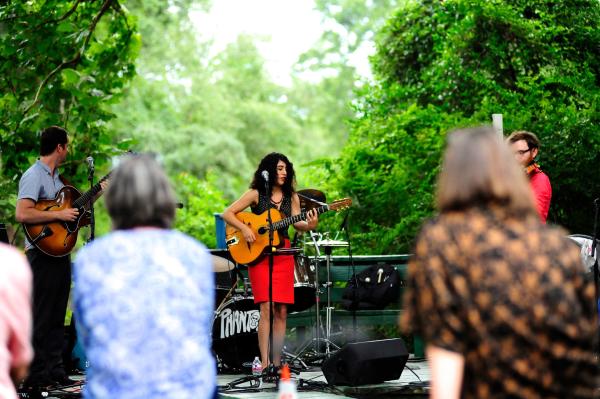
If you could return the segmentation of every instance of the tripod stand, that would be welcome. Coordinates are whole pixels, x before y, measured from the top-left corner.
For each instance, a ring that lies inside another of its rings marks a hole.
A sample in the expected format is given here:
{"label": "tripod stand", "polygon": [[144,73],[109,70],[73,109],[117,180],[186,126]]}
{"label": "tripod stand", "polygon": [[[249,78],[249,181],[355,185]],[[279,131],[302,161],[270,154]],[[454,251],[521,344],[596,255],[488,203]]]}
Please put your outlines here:
{"label": "tripod stand", "polygon": [[[327,277],[325,284],[327,296],[324,336],[322,339],[321,335],[320,295],[319,272],[318,262],[316,262],[315,282],[316,288],[316,312],[315,337],[303,345],[300,349],[295,359],[303,356],[310,357],[317,359],[329,357],[332,352],[339,349],[337,345],[331,341],[332,314],[334,309],[331,305],[331,257],[333,248],[348,246],[348,243],[344,241],[328,240],[316,240],[317,235],[311,233],[311,238],[315,246],[316,253],[315,260],[319,260],[320,256],[320,248],[324,248]],[[325,344],[325,349],[323,353],[321,351],[321,344]],[[308,351],[312,344],[314,347],[313,352]]]}

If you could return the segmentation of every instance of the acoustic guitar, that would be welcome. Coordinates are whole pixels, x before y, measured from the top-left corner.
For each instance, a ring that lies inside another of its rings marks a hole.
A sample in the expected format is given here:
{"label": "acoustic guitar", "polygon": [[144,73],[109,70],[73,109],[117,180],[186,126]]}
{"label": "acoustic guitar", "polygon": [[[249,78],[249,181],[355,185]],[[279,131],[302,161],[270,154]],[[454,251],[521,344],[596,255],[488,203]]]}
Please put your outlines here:
{"label": "acoustic guitar", "polygon": [[[269,245],[269,233],[268,210],[259,215],[249,212],[240,212],[236,214],[236,218],[246,225],[254,232],[257,240],[252,243],[248,243],[245,239],[241,231],[235,227],[228,224],[226,226],[226,241],[232,258],[237,262],[243,264],[250,264],[254,262],[262,255],[264,251]],[[277,247],[282,243],[277,230],[285,228],[299,221],[306,220],[306,212],[301,212],[300,214],[284,218],[277,209],[271,209],[271,214],[273,234],[273,246]],[[335,211],[345,209],[351,206],[352,200],[349,198],[344,198],[322,206],[314,208],[319,215],[330,210]]]}
{"label": "acoustic guitar", "polygon": [[66,222],[57,220],[49,223],[33,224],[29,224],[23,223],[24,230],[27,237],[30,242],[41,251],[48,255],[55,257],[61,257],[67,255],[71,252],[77,241],[79,229],[84,226],[89,225],[91,221],[90,201],[97,193],[101,191],[101,183],[109,178],[110,172],[95,185],[82,195],[76,188],[66,185],[59,191],[54,199],[40,200],[35,204],[34,208],[43,211],[51,212],[69,208],[76,208],[79,212],[77,219],[71,222]]}

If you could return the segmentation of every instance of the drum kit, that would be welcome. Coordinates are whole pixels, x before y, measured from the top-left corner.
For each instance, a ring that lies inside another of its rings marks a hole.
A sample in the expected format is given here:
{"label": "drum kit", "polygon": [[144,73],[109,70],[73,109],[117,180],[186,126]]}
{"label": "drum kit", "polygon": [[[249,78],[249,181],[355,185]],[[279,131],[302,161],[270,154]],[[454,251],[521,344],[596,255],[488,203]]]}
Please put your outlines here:
{"label": "drum kit", "polygon": [[591,274],[593,273],[593,268],[595,261],[597,258],[597,254],[593,247],[593,237],[587,235],[577,234],[573,234],[568,236],[568,238],[576,243],[580,249],[580,255],[583,267],[584,267],[584,272]]}
{"label": "drum kit", "polygon": [[[243,370],[250,367],[253,359],[259,355],[258,342],[258,324],[260,317],[259,306],[254,304],[251,285],[241,272],[240,266],[232,261],[227,250],[212,250],[212,263],[216,278],[215,309],[212,330],[213,350],[217,358],[220,370]],[[294,304],[288,306],[288,312],[300,312],[316,306],[315,337],[301,347],[299,355],[287,354],[292,358],[289,363],[297,361],[304,366],[303,355],[316,359],[328,356],[332,348],[340,349],[330,341],[332,316],[330,267],[332,249],[338,247],[347,247],[349,242],[324,238],[319,234],[310,232],[310,238],[305,238],[303,244],[305,251],[314,245],[315,256],[305,255],[303,249],[294,246],[286,254],[294,254]],[[302,190],[298,192],[302,210],[309,210],[316,206],[320,206],[325,200],[325,195],[317,190]],[[319,296],[326,289],[327,297],[324,328],[320,319]],[[327,273],[327,281],[321,284],[319,280],[319,269],[325,265]],[[323,250],[325,254],[324,263],[320,255]],[[322,328],[324,333],[322,338]]]}

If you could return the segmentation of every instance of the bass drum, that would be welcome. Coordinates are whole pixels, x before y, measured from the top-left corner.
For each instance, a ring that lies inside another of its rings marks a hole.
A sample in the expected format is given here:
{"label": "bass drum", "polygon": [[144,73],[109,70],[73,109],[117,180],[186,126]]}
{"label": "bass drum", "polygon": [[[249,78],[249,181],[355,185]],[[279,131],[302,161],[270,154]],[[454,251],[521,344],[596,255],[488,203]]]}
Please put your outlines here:
{"label": "bass drum", "polygon": [[258,345],[258,324],[260,317],[259,306],[254,304],[254,298],[251,296],[246,296],[236,295],[222,303],[217,310],[213,323],[212,334],[212,341],[213,350],[221,364],[226,368],[238,370],[250,367],[252,362],[256,356],[260,356]]}
{"label": "bass drum", "polygon": [[315,304],[315,295],[316,291],[315,276],[315,267],[310,258],[303,255],[298,255],[294,257],[295,264],[294,273],[294,305],[288,305],[288,312],[300,312],[310,308]]}

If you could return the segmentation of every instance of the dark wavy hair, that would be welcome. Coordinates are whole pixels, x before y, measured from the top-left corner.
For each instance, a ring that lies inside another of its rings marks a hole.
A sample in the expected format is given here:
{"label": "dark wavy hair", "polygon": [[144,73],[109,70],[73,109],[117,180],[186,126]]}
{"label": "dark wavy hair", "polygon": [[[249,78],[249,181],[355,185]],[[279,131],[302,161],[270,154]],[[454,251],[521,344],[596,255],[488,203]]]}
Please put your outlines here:
{"label": "dark wavy hair", "polygon": [[[269,188],[272,192],[272,188],[276,182],[277,174],[277,165],[280,160],[286,163],[287,178],[282,188],[282,190],[285,196],[291,196],[295,190],[295,172],[292,164],[286,156],[280,153],[272,152],[264,157],[260,162],[258,167],[255,172],[250,188],[255,189],[262,193],[265,193],[265,188],[264,180],[261,172],[266,170],[269,174]],[[265,194],[270,196],[271,192]]]}

